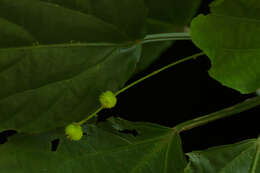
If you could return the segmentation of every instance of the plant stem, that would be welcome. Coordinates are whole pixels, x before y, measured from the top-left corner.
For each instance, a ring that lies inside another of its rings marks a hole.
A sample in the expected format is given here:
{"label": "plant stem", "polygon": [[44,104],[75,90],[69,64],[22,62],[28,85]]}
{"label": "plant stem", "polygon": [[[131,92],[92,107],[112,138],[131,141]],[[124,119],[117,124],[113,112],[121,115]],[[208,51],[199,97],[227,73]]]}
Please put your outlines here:
{"label": "plant stem", "polygon": [[[188,33],[182,32],[184,33],[172,33],[154,34],[148,35],[141,41],[141,45],[142,44],[153,42],[165,41],[180,40],[190,40],[191,38],[189,33]],[[188,60],[196,58],[199,56],[203,55],[205,53],[199,53],[197,54],[196,54],[172,63],[160,69],[155,71],[140,79],[128,85],[117,92],[115,94],[116,96],[130,88],[146,79],[151,77],[173,66]],[[90,119],[97,115],[103,108],[101,105],[95,112],[94,111],[91,115],[77,123],[79,125],[81,125],[85,123]]]}
{"label": "plant stem", "polygon": [[149,78],[167,69],[178,64],[188,60],[194,59],[202,55],[204,55],[204,53],[202,52],[200,53],[198,53],[188,57],[182,59],[178,61],[174,62],[159,69],[147,75],[132,83],[123,88],[116,93],[116,95],[117,95],[136,85],[141,82],[144,81],[144,80]]}
{"label": "plant stem", "polygon": [[[126,86],[114,94],[116,95],[116,96],[130,88],[146,79],[151,77],[171,67],[178,64],[188,60],[197,58],[197,57],[205,54],[201,52],[202,53],[195,54],[191,56],[184,58],[178,61],[172,63],[163,67],[162,68],[155,71],[134,82]],[[81,125],[85,123],[90,119],[92,118],[104,108],[102,106],[100,107],[94,112],[89,116],[88,117],[84,119],[79,122],[76,123],[79,125]]]}
{"label": "plant stem", "polygon": [[148,35],[140,42],[143,44],[153,42],[167,41],[180,40],[191,40],[191,37],[189,33],[187,32],[179,32],[177,33],[170,33],[154,34]]}
{"label": "plant stem", "polygon": [[102,106],[100,107],[94,112],[89,116],[79,122],[76,123],[79,125],[81,125],[85,123],[90,119],[96,116],[103,108]]}
{"label": "plant stem", "polygon": [[254,97],[243,102],[230,107],[224,109],[198,118],[184,122],[174,127],[178,132],[186,131],[203,125],[208,123],[211,122],[224,118],[234,115],[239,115],[237,114],[243,111],[248,110],[255,107],[260,105],[260,97],[258,96],[259,97]]}

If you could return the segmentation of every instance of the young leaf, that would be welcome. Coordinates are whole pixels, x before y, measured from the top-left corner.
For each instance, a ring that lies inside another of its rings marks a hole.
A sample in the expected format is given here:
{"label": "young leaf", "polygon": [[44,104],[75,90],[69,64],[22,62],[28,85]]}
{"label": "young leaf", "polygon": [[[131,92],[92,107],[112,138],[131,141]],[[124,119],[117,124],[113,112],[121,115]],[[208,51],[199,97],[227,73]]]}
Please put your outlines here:
{"label": "young leaf", "polygon": [[260,173],[260,137],[257,139],[246,140],[235,144],[215,147],[203,151],[199,151],[188,153],[190,161],[186,169],[185,168],[185,173],[239,173],[237,172],[246,173]]}
{"label": "young leaf", "polygon": [[208,16],[200,15],[194,19],[191,25],[191,34],[193,42],[209,56],[212,64],[209,74],[224,85],[240,91],[242,93],[251,93],[256,91],[260,86],[260,41],[259,33],[260,29],[260,11],[259,13],[260,4],[260,0],[241,0],[237,1],[231,0],[218,0],[211,4],[211,12]]}
{"label": "young leaf", "polygon": [[103,92],[109,90],[115,92],[120,89],[132,74],[134,70],[140,54],[140,46],[125,47],[94,44],[63,44],[65,45],[40,46],[0,49],[0,81],[1,85],[0,96],[0,131],[7,129],[13,129],[25,132],[35,133],[63,126],[72,122],[80,120],[96,110],[99,105],[99,95]]}
{"label": "young leaf", "polygon": [[[87,125],[83,128],[87,134],[79,141],[75,142],[66,139],[66,137],[58,133],[47,133],[39,135],[17,135],[10,138],[7,143],[0,145],[0,158],[1,170],[10,173],[20,173],[56,172],[69,173],[73,172],[82,173],[88,172],[93,173],[114,173],[118,172],[131,173],[181,173],[186,165],[185,157],[182,151],[180,136],[172,129],[149,123],[132,123],[121,119],[117,119],[111,123],[111,120],[98,125]],[[118,125],[122,129],[137,130],[137,136],[118,131],[113,127]],[[51,140],[60,138],[60,144],[55,152],[51,152]]]}

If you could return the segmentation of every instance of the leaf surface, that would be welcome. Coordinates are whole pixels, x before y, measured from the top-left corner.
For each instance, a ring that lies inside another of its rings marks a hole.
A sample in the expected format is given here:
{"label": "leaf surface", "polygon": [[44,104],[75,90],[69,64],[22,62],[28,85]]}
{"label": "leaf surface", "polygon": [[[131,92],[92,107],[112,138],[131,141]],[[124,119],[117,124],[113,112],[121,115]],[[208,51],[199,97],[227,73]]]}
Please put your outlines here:
{"label": "leaf surface", "polygon": [[243,173],[256,173],[260,172],[260,138],[254,139],[244,141],[234,144],[214,147],[203,151],[199,151],[188,153],[190,160],[189,164],[185,170],[185,173]]}
{"label": "leaf surface", "polygon": [[4,49],[0,50],[0,81],[1,85],[0,98],[0,130],[13,129],[20,130],[26,132],[38,132],[58,127],[63,126],[74,121],[79,121],[97,109],[99,105],[98,97],[104,91],[109,90],[116,92],[126,81],[132,74],[139,56],[140,56],[140,46],[135,46],[126,48],[113,46],[101,46],[80,44],[78,45],[63,45],[48,47],[40,46],[12,49]]}
{"label": "leaf surface", "polygon": [[[96,125],[85,125],[84,130],[87,134],[78,142],[69,141],[64,137],[62,132],[45,133],[40,135],[23,135],[19,134],[10,138],[7,143],[0,145],[0,157],[1,169],[9,173],[25,173],[29,172],[33,173],[44,172],[67,173],[76,172],[81,173],[85,172],[98,173],[102,172],[113,173],[117,172],[136,173],[181,173],[186,165],[184,154],[182,152],[180,136],[172,129],[149,123],[133,123],[119,119],[110,119],[109,121]],[[51,152],[51,140],[60,138],[60,144],[55,152]],[[124,130],[136,130],[137,136],[118,131],[119,129]]]}
{"label": "leaf surface", "polygon": [[[112,0],[108,2],[103,0],[95,1],[87,0],[89,1],[81,0],[76,1],[72,0],[61,1],[59,0],[1,0],[0,5],[0,19],[2,18],[23,28],[28,32],[41,44],[50,44],[72,42],[125,42],[140,39],[144,36],[144,29],[146,14],[146,10],[142,1],[134,0]],[[131,9],[135,9],[135,13],[130,13]]]}
{"label": "leaf surface", "polygon": [[[133,73],[141,54],[141,46],[134,43],[143,37],[146,14],[146,9],[143,2],[138,0],[115,0],[107,1],[101,0],[97,1],[69,0],[0,0],[0,7],[0,120],[0,130],[12,129],[24,132],[36,133],[57,128],[72,122],[81,120],[96,110],[99,106],[98,96],[107,89],[115,92],[123,86]],[[134,8],[136,13],[129,13]]]}
{"label": "leaf surface", "polygon": [[131,41],[143,38],[146,32],[145,27],[145,21],[147,14],[147,9],[143,1],[144,0],[108,0],[110,1],[104,0],[76,0],[78,1],[72,0],[42,0],[42,1],[54,3],[66,8],[79,11],[79,12],[93,16],[101,20],[114,26],[118,30],[117,34],[125,36],[128,41]]}
{"label": "leaf surface", "polygon": [[254,0],[249,1],[247,0],[218,0],[211,4],[211,12],[208,16],[200,15],[194,19],[191,25],[191,33],[193,42],[208,55],[211,61],[212,67],[209,72],[210,75],[224,85],[240,91],[242,93],[251,93],[256,91],[260,86],[260,38],[258,34],[260,30],[260,15],[259,11],[260,5],[260,1]]}

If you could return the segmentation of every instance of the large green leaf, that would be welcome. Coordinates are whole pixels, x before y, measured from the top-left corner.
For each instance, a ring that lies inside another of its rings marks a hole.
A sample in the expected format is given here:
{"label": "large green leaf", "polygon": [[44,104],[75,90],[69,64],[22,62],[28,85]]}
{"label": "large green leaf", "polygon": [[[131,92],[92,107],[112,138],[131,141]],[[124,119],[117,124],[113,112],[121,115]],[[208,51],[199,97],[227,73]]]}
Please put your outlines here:
{"label": "large green leaf", "polygon": [[[102,172],[111,173],[181,173],[186,165],[186,161],[182,150],[180,136],[172,129],[153,124],[145,123],[132,123],[118,119],[110,119],[109,122],[105,122],[97,125],[86,125],[84,130],[87,134],[80,141],[76,142],[69,141],[64,137],[63,133],[47,133],[39,135],[17,135],[10,138],[8,142],[0,146],[0,163],[2,172],[15,173],[36,173],[40,172],[57,173],[70,173],[74,172],[81,173],[104,173]],[[55,152],[51,152],[51,141],[56,138],[60,138],[60,144]],[[121,133],[125,129],[132,130],[136,130],[137,136],[130,134]]]}
{"label": "large green leaf", "polygon": [[248,140],[234,144],[215,147],[208,149],[204,151],[199,151],[193,152],[188,154],[190,161],[186,169],[185,168],[185,173],[260,173],[260,137],[257,139]]}
{"label": "large green leaf", "polygon": [[[98,98],[99,94],[106,90],[118,91],[133,73],[141,53],[141,46],[125,44],[143,38],[146,13],[146,9],[142,1],[136,0],[87,1],[31,0],[0,0],[0,7],[0,123],[0,131],[7,129],[14,129],[26,132],[39,132],[62,126],[73,121],[79,121],[97,109],[99,105]],[[133,7],[136,13],[130,13]],[[109,44],[116,41],[118,44]],[[100,42],[111,42],[105,44]]]}
{"label": "large green leaf", "polygon": [[[184,26],[188,24],[195,13],[200,4],[201,0],[161,0],[159,4],[158,1],[150,0],[144,0],[149,10],[147,21],[147,30],[148,34],[168,33],[177,32],[184,32]],[[137,68],[137,72],[141,71],[145,69],[157,59],[159,58],[160,54],[172,45],[173,41],[166,41],[168,42],[152,43],[148,43],[143,45],[143,51],[142,56],[138,64]]]}
{"label": "large green leaf", "polygon": [[259,10],[260,6],[260,0],[218,0],[211,4],[211,12],[208,16],[200,15],[194,19],[191,26],[191,33],[194,43],[208,55],[212,63],[212,67],[209,72],[211,76],[221,82],[222,84],[235,89],[243,93],[248,93],[255,92],[257,88],[260,88],[260,43],[260,39],[259,35],[260,29],[260,14]]}
{"label": "large green leaf", "polygon": [[85,117],[98,108],[99,104],[98,97],[104,91],[109,90],[116,91],[121,88],[128,78],[132,75],[137,61],[140,56],[140,46],[135,46],[126,48],[115,46],[105,46],[86,44],[71,44],[66,45],[42,46],[0,49],[0,81],[1,85],[0,96],[0,130],[13,129],[29,132],[37,132],[62,126],[73,121],[78,121]]}

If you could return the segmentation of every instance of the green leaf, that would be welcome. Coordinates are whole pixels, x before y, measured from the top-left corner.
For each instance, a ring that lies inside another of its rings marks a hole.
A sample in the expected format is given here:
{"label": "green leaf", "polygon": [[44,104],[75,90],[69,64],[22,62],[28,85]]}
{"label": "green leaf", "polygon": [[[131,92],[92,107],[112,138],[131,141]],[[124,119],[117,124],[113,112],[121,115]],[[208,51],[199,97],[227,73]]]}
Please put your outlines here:
{"label": "green leaf", "polygon": [[187,24],[191,19],[191,18],[195,13],[200,4],[200,0],[189,1],[191,0],[164,0],[159,3],[155,1],[151,0],[144,0],[146,5],[147,5],[149,10],[148,17],[148,23],[153,24],[157,24],[160,26],[164,25],[163,24],[171,26],[172,29],[176,29],[178,28],[181,30],[183,30],[184,25],[188,25]]}
{"label": "green leaf", "polygon": [[[116,91],[122,87],[132,74],[140,57],[141,51],[141,45],[134,45],[135,41],[143,38],[145,25],[146,9],[143,2],[138,0],[112,0],[108,1],[102,0],[97,1],[73,0],[0,0],[0,84],[0,131],[10,129],[33,133],[40,132],[63,126],[74,121],[78,121],[84,118],[97,109],[99,105],[98,96],[106,90]],[[135,13],[131,13],[132,9],[135,9]]]}
{"label": "green leaf", "polygon": [[[143,0],[108,0],[110,1],[104,0],[76,0],[78,1],[72,0],[51,0],[51,2],[54,2],[64,7],[74,10],[79,10],[79,11],[96,17],[106,22],[115,26],[121,34],[125,36],[130,41],[143,38],[145,34],[145,21],[147,13],[147,9],[144,4]],[[43,0],[47,2],[50,2],[50,0]]]}
{"label": "green leaf", "polygon": [[246,173],[260,173],[260,138],[248,140],[234,144],[215,147],[208,149],[204,151],[199,151],[188,153],[190,160],[189,164],[185,170],[185,173],[239,173],[237,172]]}
{"label": "green leaf", "polygon": [[[39,135],[25,135],[19,134],[10,138],[7,143],[0,145],[0,158],[1,170],[10,173],[33,173],[44,172],[67,173],[75,172],[79,173],[83,173],[87,172],[92,173],[122,173],[181,173],[186,165],[185,157],[182,151],[180,138],[176,131],[172,129],[157,125],[148,123],[132,123],[119,119],[112,119],[106,122],[97,125],[86,125],[83,130],[88,134],[82,137],[84,138],[77,142],[69,141],[62,134],[56,133],[47,133]],[[120,126],[121,129],[136,130],[138,134],[136,136],[118,131],[113,126]],[[55,152],[51,152],[51,140],[60,138],[60,144]]]}
{"label": "green leaf", "polygon": [[194,19],[191,25],[191,33],[193,42],[209,56],[212,64],[209,74],[224,85],[240,91],[242,93],[248,93],[255,92],[257,88],[260,88],[260,46],[259,48],[260,40],[259,34],[260,28],[260,15],[259,11],[260,5],[260,1],[256,0],[236,0],[238,1],[230,0],[219,0],[211,5],[211,12],[208,16],[200,15]]}
{"label": "green leaf", "polygon": [[[67,1],[53,0],[0,0],[0,17],[18,25],[25,29],[28,32],[41,44],[46,44],[63,43],[72,41],[89,42],[125,42],[143,38],[146,13],[146,9],[142,1],[136,0],[110,0],[108,4],[106,1],[65,0]],[[131,13],[132,9],[135,9],[135,13]]]}
{"label": "green leaf", "polygon": [[0,131],[8,129],[15,129],[20,131],[33,133],[47,130],[63,126],[74,121],[78,121],[84,118],[96,110],[99,106],[99,102],[98,98],[101,93],[107,90],[116,91],[121,88],[132,74],[140,55],[141,50],[140,46],[124,47],[117,45],[87,44],[65,44],[63,45],[40,46],[0,49],[0,81],[1,85],[0,96]]}
{"label": "green leaf", "polygon": [[[158,3],[158,1],[150,0],[144,0],[149,10],[147,22],[147,26],[148,34],[168,33],[175,32],[184,32],[184,26],[188,24],[195,13],[200,4],[201,0],[163,0]],[[168,42],[152,43],[148,43],[143,45],[143,51],[142,56],[138,64],[137,69],[137,73],[145,69],[150,65],[156,60],[158,59],[162,52],[163,52],[172,45],[173,41],[166,41]]]}

